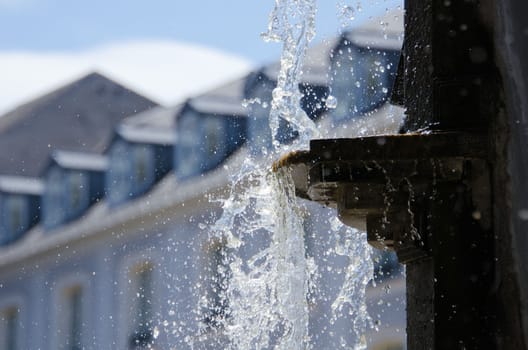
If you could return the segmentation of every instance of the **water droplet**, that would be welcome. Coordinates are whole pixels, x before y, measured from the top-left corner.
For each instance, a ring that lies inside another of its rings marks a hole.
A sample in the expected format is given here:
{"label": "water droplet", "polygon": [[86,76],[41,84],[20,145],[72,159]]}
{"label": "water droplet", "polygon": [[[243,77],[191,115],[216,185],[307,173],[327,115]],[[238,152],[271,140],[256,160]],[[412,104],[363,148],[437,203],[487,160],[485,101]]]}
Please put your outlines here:
{"label": "water droplet", "polygon": [[329,109],[335,109],[337,106],[337,99],[335,96],[331,95],[329,95],[326,99],[326,107]]}
{"label": "water droplet", "polygon": [[347,5],[346,5],[341,8],[341,18],[344,20],[353,21],[355,18],[355,12],[356,12],[353,6]]}
{"label": "water droplet", "polygon": [[377,141],[377,144],[381,146],[385,145],[386,141],[386,138],[384,137],[378,137],[376,141]]}
{"label": "water droplet", "polygon": [[528,208],[524,208],[526,209],[522,209],[518,211],[518,215],[521,220],[528,221]]}

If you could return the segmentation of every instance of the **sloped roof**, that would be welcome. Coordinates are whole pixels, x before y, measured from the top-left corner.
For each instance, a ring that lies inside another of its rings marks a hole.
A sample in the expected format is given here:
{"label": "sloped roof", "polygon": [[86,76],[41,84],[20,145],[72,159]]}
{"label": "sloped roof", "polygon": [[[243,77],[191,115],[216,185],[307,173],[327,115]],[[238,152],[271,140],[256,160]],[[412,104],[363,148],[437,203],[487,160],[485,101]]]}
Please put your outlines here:
{"label": "sloped roof", "polygon": [[172,129],[175,125],[176,117],[180,112],[184,105],[183,103],[175,106],[170,107],[158,106],[132,116],[125,118],[121,124],[122,125],[128,127],[142,128],[147,127],[163,128],[168,129]]}
{"label": "sloped roof", "polygon": [[122,125],[116,129],[117,136],[129,142],[136,143],[140,143],[158,145],[164,145],[168,146],[173,145],[176,139],[175,133],[173,129],[162,128],[152,127],[133,127]]}
{"label": "sloped roof", "polygon": [[213,115],[234,116],[246,116],[247,114],[246,108],[242,106],[242,100],[236,98],[234,99],[229,97],[221,96],[206,95],[202,95],[195,98],[190,99],[188,103],[192,108],[202,113],[205,113]]}
{"label": "sloped roof", "polygon": [[232,80],[213,89],[207,91],[206,93],[195,96],[198,97],[206,95],[209,96],[223,97],[234,100],[239,99],[241,102],[244,98],[244,88],[247,77],[247,74],[245,76]]}
{"label": "sloped roof", "polygon": [[351,30],[356,32],[367,31],[376,31],[380,33],[388,32],[389,33],[403,33],[404,27],[404,9],[400,6],[391,9],[387,9],[383,14],[383,15],[370,18],[362,23],[358,24],[360,25],[351,29]]}
{"label": "sloped roof", "polygon": [[114,127],[127,116],[149,109],[158,104],[97,73],[91,73],[78,80],[15,109],[0,118],[0,174],[38,176],[46,165],[50,153],[57,149],[72,151],[102,153],[111,139]]}
{"label": "sloped roof", "polygon": [[44,190],[44,184],[40,179],[36,178],[17,176],[0,176],[0,192],[9,193],[23,194],[36,195],[41,195]]}
{"label": "sloped roof", "polygon": [[187,102],[188,105],[199,112],[217,115],[240,116],[247,116],[247,111],[242,105],[244,98],[244,88],[247,77],[247,75],[240,78],[230,81],[204,93],[191,98]]}
{"label": "sloped roof", "polygon": [[62,151],[54,151],[52,154],[52,160],[62,168],[80,170],[105,171],[108,166],[108,161],[107,157],[99,154],[93,153],[78,152]]}
{"label": "sloped roof", "polygon": [[400,8],[396,8],[385,12],[383,16],[371,19],[343,35],[350,42],[358,46],[376,48],[385,48],[395,50],[400,50],[403,42],[404,22],[404,11]]}

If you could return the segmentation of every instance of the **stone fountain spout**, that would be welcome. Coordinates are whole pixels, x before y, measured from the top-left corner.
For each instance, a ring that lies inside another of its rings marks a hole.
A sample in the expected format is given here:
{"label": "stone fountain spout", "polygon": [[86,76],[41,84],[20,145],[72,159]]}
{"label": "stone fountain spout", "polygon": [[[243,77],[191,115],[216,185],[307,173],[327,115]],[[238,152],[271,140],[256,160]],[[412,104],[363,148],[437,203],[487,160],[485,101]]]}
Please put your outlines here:
{"label": "stone fountain spout", "polygon": [[[526,202],[527,179],[508,173],[509,168],[526,175],[526,131],[523,137],[514,123],[526,125],[526,95],[522,97],[512,86],[523,91],[528,84],[527,76],[518,67],[527,69],[527,59],[515,66],[514,57],[526,57],[526,48],[513,41],[503,42],[508,37],[516,37],[511,29],[528,27],[526,16],[512,12],[514,8],[527,8],[522,2],[511,0],[461,1],[422,0],[405,2],[405,38],[392,100],[406,108],[406,118],[401,134],[344,139],[311,140],[309,151],[289,153],[275,163],[274,168],[285,167],[291,169],[298,196],[335,208],[339,219],[346,224],[367,231],[368,242],[376,248],[395,251],[400,262],[406,265],[408,349],[527,349],[528,310],[521,296],[528,295],[525,258],[515,244],[526,242],[526,221],[511,208]],[[506,12],[511,18],[502,18]]]}

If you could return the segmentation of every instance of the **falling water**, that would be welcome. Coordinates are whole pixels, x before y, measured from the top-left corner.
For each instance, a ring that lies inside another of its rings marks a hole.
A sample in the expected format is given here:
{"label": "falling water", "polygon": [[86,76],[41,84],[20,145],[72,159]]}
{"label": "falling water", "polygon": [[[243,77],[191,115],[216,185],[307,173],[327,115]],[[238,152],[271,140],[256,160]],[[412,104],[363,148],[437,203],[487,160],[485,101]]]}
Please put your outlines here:
{"label": "falling water", "polygon": [[[263,36],[264,40],[282,42],[281,65],[273,95],[269,120],[270,131],[273,137],[272,148],[257,159],[250,157],[243,163],[241,171],[232,176],[229,197],[222,201],[223,215],[210,229],[213,235],[226,243],[222,259],[226,269],[226,281],[221,295],[228,310],[215,316],[228,340],[228,347],[234,349],[311,349],[309,298],[322,300],[328,296],[319,295],[315,276],[323,274],[328,271],[318,271],[315,261],[306,251],[304,226],[301,206],[297,202],[294,185],[288,169],[271,172],[271,165],[279,156],[294,149],[307,148],[309,140],[320,136],[315,125],[301,108],[299,84],[304,56],[309,43],[315,35],[315,0],[277,0],[270,16],[268,31]],[[351,349],[366,349],[364,333],[369,322],[365,302],[365,288],[372,276],[372,264],[365,234],[345,227],[335,218],[329,221],[328,241],[336,244],[324,254],[346,261],[341,267],[335,266],[333,272],[341,276],[341,284],[336,286],[333,300],[324,300],[330,304],[329,326],[339,324],[341,319],[353,320],[343,329],[353,337],[341,337],[335,347]],[[282,145],[277,138],[281,120],[286,121],[300,136],[290,145]]]}

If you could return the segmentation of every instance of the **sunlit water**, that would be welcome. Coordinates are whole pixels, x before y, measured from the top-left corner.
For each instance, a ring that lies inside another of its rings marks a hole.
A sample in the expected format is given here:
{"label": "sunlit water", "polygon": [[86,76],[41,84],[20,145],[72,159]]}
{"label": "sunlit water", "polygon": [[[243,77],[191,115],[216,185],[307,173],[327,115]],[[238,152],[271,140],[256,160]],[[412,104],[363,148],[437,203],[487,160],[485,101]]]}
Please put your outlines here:
{"label": "sunlit water", "polygon": [[[247,158],[240,172],[232,176],[229,197],[222,201],[223,215],[209,230],[215,238],[223,242],[225,247],[221,253],[222,265],[226,266],[216,297],[226,310],[214,314],[214,324],[218,326],[230,349],[312,349],[314,334],[310,333],[310,306],[322,302],[329,303],[331,311],[327,318],[328,328],[340,324],[341,330],[324,329],[329,334],[335,334],[336,339],[335,348],[366,349],[365,332],[370,323],[365,304],[365,288],[371,279],[373,267],[365,234],[345,227],[335,218],[321,217],[316,220],[327,220],[328,241],[334,244],[324,252],[326,259],[343,259],[347,262],[340,267],[319,269],[316,259],[307,252],[303,213],[305,209],[296,201],[294,185],[288,169],[272,172],[272,162],[281,155],[295,149],[307,148],[309,140],[321,136],[316,126],[300,107],[299,82],[303,73],[301,69],[307,47],[315,34],[314,26],[316,7],[315,0],[277,0],[270,16],[268,31],[263,36],[264,40],[282,42],[281,66],[273,96],[269,120],[270,132],[274,140],[271,148],[257,158]],[[281,118],[285,120],[300,134],[291,145],[282,145],[276,138]],[[328,294],[321,293],[318,284],[324,274],[329,272],[342,275],[333,294],[333,300],[328,300]],[[331,95],[326,103],[330,108],[338,102]],[[351,9],[343,9],[343,16],[350,18],[353,14]],[[342,318],[349,321],[343,329]],[[245,103],[260,103],[256,100]],[[345,331],[350,336],[342,336]]]}

